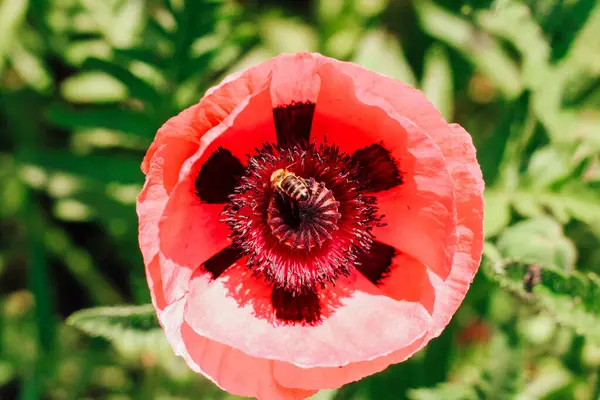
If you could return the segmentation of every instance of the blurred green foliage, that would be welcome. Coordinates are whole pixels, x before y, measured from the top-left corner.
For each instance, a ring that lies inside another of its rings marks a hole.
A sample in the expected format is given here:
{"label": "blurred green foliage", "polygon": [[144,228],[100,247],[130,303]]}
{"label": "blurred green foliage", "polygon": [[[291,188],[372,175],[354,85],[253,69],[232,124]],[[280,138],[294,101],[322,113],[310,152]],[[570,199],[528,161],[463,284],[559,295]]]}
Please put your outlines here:
{"label": "blurred green foliage", "polygon": [[420,88],[449,120],[461,123],[474,137],[486,182],[486,256],[467,298],[445,333],[408,361],[338,390],[318,393],[316,399],[599,399],[600,395],[600,5],[596,0],[469,0],[329,0],[297,1],[119,0],[0,0],[0,315],[0,399],[210,399],[233,398],[192,372],[171,351],[145,306],[92,309],[67,317],[82,308],[149,302],[136,235],[135,199],[144,180],[138,166],[159,125],[178,111],[196,102],[206,89],[227,75],[282,52],[309,50],[355,62]]}

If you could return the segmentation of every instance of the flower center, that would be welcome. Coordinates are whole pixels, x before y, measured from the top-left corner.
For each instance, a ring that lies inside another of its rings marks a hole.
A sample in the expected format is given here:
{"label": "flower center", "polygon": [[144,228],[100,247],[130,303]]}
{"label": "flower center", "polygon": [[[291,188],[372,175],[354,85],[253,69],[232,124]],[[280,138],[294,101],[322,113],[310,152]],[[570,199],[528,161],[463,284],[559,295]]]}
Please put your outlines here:
{"label": "flower center", "polygon": [[244,176],[240,180],[223,212],[223,221],[230,225],[232,242],[247,258],[246,264],[257,274],[261,274],[278,289],[282,289],[292,295],[315,293],[317,287],[336,280],[339,275],[347,275],[355,265],[360,255],[370,249],[372,241],[371,229],[382,221],[377,214],[374,197],[363,195],[358,179],[362,175],[358,165],[350,156],[339,152],[337,147],[324,144],[317,145],[313,143],[281,148],[267,144],[249,159]]}
{"label": "flower center", "polygon": [[[309,178],[305,185],[308,195],[306,200],[297,200],[283,192],[274,192],[269,203],[268,214],[268,224],[271,229],[272,234],[276,236],[280,243],[293,249],[309,251],[314,248],[321,248],[326,240],[332,240],[331,232],[339,229],[337,224],[342,215],[338,211],[340,203],[336,201],[332,191],[326,188],[324,183],[318,183]],[[298,182],[298,186],[305,183]],[[294,177],[299,180],[303,178]]]}

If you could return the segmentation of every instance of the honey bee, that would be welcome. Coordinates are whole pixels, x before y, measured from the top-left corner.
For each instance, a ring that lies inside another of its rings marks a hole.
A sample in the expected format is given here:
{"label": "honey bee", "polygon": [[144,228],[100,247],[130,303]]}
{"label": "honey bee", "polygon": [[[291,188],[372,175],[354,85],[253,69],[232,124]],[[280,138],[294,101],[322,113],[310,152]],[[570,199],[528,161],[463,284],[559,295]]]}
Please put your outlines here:
{"label": "honey bee", "polygon": [[304,179],[285,169],[278,169],[272,173],[270,180],[272,187],[278,192],[296,201],[304,201],[309,199],[310,195],[309,188]]}

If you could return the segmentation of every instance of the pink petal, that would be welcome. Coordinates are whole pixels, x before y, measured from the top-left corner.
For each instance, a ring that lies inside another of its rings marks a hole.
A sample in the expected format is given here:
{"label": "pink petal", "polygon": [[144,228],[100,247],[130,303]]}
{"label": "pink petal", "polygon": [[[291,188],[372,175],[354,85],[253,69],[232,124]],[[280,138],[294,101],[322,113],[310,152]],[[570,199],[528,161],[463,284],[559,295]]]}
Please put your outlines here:
{"label": "pink petal", "polygon": [[455,195],[457,200],[458,230],[459,236],[452,270],[445,283],[438,277],[430,276],[437,294],[433,317],[436,321],[436,327],[429,337],[435,337],[439,335],[461,303],[476,272],[480,262],[483,243],[482,223],[483,219],[483,200],[482,196],[484,185],[480,168],[477,162],[471,137],[463,128],[456,124],[449,125],[443,118],[433,104],[417,89],[396,80],[372,73],[357,65],[349,63],[335,62],[336,68],[352,77],[356,86],[387,103],[399,114],[409,119],[431,137],[439,146],[446,160],[446,165],[455,183]]}
{"label": "pink petal", "polygon": [[403,300],[417,302],[423,305],[430,314],[433,312],[433,308],[436,297],[435,291],[430,279],[427,266],[408,254],[402,253],[395,256],[390,267],[390,271],[378,286],[381,291],[386,295],[397,300]]}
{"label": "pink petal", "polygon": [[376,194],[379,211],[386,216],[387,226],[377,227],[372,231],[376,239],[414,257],[427,266],[444,280],[450,272],[457,240],[455,208],[455,190],[440,149],[416,126],[403,118],[399,118],[407,132],[408,144],[405,152],[393,151],[394,157],[398,160],[403,176],[403,183],[395,188]]}
{"label": "pink petal", "polygon": [[304,399],[316,393],[317,390],[306,390],[289,388],[280,384],[273,376],[273,361],[249,356],[236,349],[205,338],[197,334],[188,324],[184,323],[181,330],[183,340],[189,353],[189,357],[200,366],[203,373],[225,390],[233,394],[256,397],[262,400]]}
{"label": "pink petal", "polygon": [[457,200],[458,230],[459,237],[452,270],[445,282],[441,282],[435,276],[430,278],[436,290],[436,298],[433,315],[434,325],[428,337],[435,337],[440,334],[462,302],[480,264],[483,247],[483,216],[484,206],[483,197],[484,183],[480,167],[476,159],[476,152],[470,135],[458,124],[452,124],[450,133],[446,136],[435,137],[446,156],[447,165],[456,184]]}
{"label": "pink petal", "polygon": [[274,362],[274,371],[275,379],[281,384],[287,387],[308,390],[331,389],[338,388],[348,383],[359,380],[365,377],[382,371],[390,365],[404,361],[423,347],[426,343],[424,336],[408,346],[400,349],[388,355],[371,360],[356,362],[346,365],[338,367],[320,367],[304,368],[288,363],[277,361]]}
{"label": "pink petal", "polygon": [[181,174],[189,174],[192,168],[199,169],[205,160],[220,147],[227,149],[245,165],[247,154],[266,142],[274,143],[276,139],[275,125],[273,117],[269,87],[270,82],[266,81],[261,88],[256,90],[253,95],[241,101],[226,119],[202,137],[200,143],[200,147],[196,155],[183,166]]}
{"label": "pink petal", "polygon": [[163,311],[158,313],[159,319],[165,330],[168,340],[178,355],[182,356],[191,369],[206,376],[221,388],[235,395],[253,397],[263,400],[277,399],[288,400],[297,400],[304,399],[316,393],[317,390],[306,390],[289,388],[282,385],[273,378],[273,361],[249,356],[236,349],[200,336],[183,321],[184,300],[182,299],[169,306]]}
{"label": "pink petal", "polygon": [[[184,140],[197,148],[199,139],[210,127],[204,127],[197,123],[197,116],[202,113],[203,107],[201,104],[196,104],[182,111],[177,115],[166,121],[159,129],[152,143],[146,153],[142,162],[141,167],[142,171],[146,174],[149,172],[151,161],[158,149],[162,146],[169,143],[171,139]],[[180,165],[186,160],[169,160],[176,163]]]}
{"label": "pink petal", "polygon": [[158,254],[156,254],[150,262],[145,263],[145,271],[148,284],[153,305],[158,310],[162,310],[168,306],[168,303],[164,294],[162,276],[162,271]]}
{"label": "pink petal", "polygon": [[192,272],[211,257],[230,245],[229,230],[225,223],[219,222],[220,214],[224,206],[220,204],[203,204],[194,191],[193,185],[185,181],[176,187],[166,206],[159,224],[160,257],[161,271],[164,292],[168,303],[180,298],[185,292]]}
{"label": "pink petal", "polygon": [[384,192],[377,193],[379,211],[386,216],[386,226],[374,229],[375,239],[416,257],[443,278],[449,275],[456,242],[456,225],[453,181],[448,172],[441,150],[429,136],[409,120],[397,114],[389,104],[363,87],[357,85],[353,77],[339,71],[334,64],[323,64],[318,73],[323,79],[313,121],[312,140],[327,140],[340,145],[341,150],[350,153],[374,143],[382,142],[395,159],[403,177],[403,184]]}
{"label": "pink petal", "polygon": [[429,314],[418,302],[398,301],[381,294],[380,290],[361,275],[356,273],[347,278],[340,278],[334,287],[330,287],[319,293],[324,316],[323,322],[315,326],[292,325],[279,323],[274,317],[275,313],[271,301],[271,289],[259,278],[253,277],[242,261],[238,262],[223,273],[218,279],[214,280],[205,271],[198,271],[191,279],[186,307],[185,320],[200,335],[236,348],[251,356],[288,362],[301,366],[339,366],[358,361],[372,359],[410,345],[421,338],[429,326]]}
{"label": "pink petal", "polygon": [[[395,136],[401,130],[384,109],[369,104],[362,99],[361,94],[356,87],[351,76],[339,72],[333,63],[335,61],[331,59],[319,67],[317,74],[321,80],[320,88],[316,104],[311,133],[311,140],[322,141],[326,138],[328,142],[334,143],[340,147],[341,151],[351,154],[356,150]],[[403,145],[401,138],[395,138],[396,145]],[[392,132],[387,131],[391,128]]]}
{"label": "pink petal", "polygon": [[158,223],[167,203],[168,197],[179,180],[180,171],[185,161],[200,148],[200,137],[222,122],[241,104],[246,104],[258,92],[264,92],[270,72],[270,66],[266,64],[261,68],[256,68],[245,71],[212,88],[200,102],[168,120],[159,130],[142,163],[142,170],[148,175],[143,189],[138,197],[137,211],[140,222],[139,229],[140,246],[145,262],[149,263],[158,251]]}
{"label": "pink petal", "polygon": [[165,147],[163,144],[156,152],[157,156],[152,159],[143,189],[138,196],[136,204],[136,209],[139,221],[138,231],[139,233],[139,244],[146,266],[159,251],[158,234],[158,227],[159,221],[168,200],[168,195],[164,186],[164,179],[161,172],[164,164],[164,158],[161,153],[165,152]]}
{"label": "pink petal", "polygon": [[273,101],[273,107],[284,105],[288,105],[292,103],[315,102],[319,90],[320,80],[316,73],[320,64],[329,59],[316,53],[300,52],[295,54],[287,54],[281,55],[269,61],[272,62],[272,76],[271,93]]}
{"label": "pink petal", "polygon": [[183,140],[195,145],[196,150],[201,139],[204,134],[224,121],[240,103],[245,101],[259,91],[263,89],[268,80],[272,64],[268,62],[229,77],[218,85],[209,89],[200,102],[182,111],[176,116],[169,119],[158,131],[143,160],[142,169],[144,173],[148,172],[150,162],[156,150],[163,144],[170,143],[172,139]]}
{"label": "pink petal", "polygon": [[[390,365],[404,361],[426,345],[428,340],[424,337],[407,346],[400,348],[392,353],[372,360],[356,362],[339,367],[327,367],[305,368],[287,363],[278,362],[274,363],[274,373],[277,380],[284,386],[306,389],[337,388],[349,382],[355,381],[381,371]],[[386,296],[401,301],[420,302],[431,314],[436,297],[433,286],[430,280],[428,268],[417,260],[405,254],[401,253],[395,257],[389,273],[378,287]]]}
{"label": "pink petal", "polygon": [[159,147],[151,161],[144,186],[138,197],[136,207],[139,220],[139,243],[145,263],[149,262],[157,253],[159,249],[158,234],[158,223],[167,203],[170,192],[176,183],[181,165],[176,161],[181,159],[181,163],[195,152],[196,148],[188,142],[180,140],[174,140],[168,145],[163,145]]}
{"label": "pink petal", "polygon": [[333,60],[332,61],[337,69],[352,78],[357,91],[366,94],[370,94],[372,98],[378,98],[381,104],[387,103],[389,108],[394,110],[398,114],[410,120],[430,136],[439,144],[438,138],[451,135],[450,127],[432,103],[418,90],[402,82],[369,71],[355,64]]}
{"label": "pink petal", "polygon": [[240,103],[223,122],[200,138],[200,149],[183,164],[179,177],[180,181],[174,189],[166,205],[159,225],[160,257],[164,293],[169,303],[181,297],[186,290],[190,274],[208,259],[231,244],[228,238],[230,231],[226,224],[220,221],[223,204],[207,204],[202,202],[195,192],[195,180],[204,162],[222,145],[243,161],[248,148],[258,147],[264,141],[275,139],[275,132],[268,89],[265,85],[262,89]]}

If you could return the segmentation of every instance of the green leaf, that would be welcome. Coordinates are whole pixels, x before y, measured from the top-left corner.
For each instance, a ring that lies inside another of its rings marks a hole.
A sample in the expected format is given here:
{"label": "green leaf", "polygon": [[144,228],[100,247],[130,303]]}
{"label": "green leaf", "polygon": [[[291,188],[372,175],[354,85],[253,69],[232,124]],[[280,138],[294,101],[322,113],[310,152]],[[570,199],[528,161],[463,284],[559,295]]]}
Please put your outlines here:
{"label": "green leaf", "polygon": [[137,219],[135,213],[132,213],[132,206],[135,202],[137,195],[141,191],[141,186],[137,185],[129,185],[109,184],[100,191],[94,190],[87,190],[76,193],[68,198],[85,205],[93,211],[94,218],[106,226],[106,231],[111,233],[115,238],[119,238],[125,234],[132,235],[137,229]]}
{"label": "green leaf", "polygon": [[158,67],[164,67],[164,61],[157,52],[156,48],[137,47],[135,48],[128,48],[112,49],[116,59],[130,61],[139,61],[151,65]]}
{"label": "green leaf", "polygon": [[308,400],[334,400],[336,397],[337,392],[338,394],[338,390],[332,389],[334,390],[321,390],[316,394],[308,398]]}
{"label": "green leaf", "polygon": [[253,49],[247,53],[238,61],[229,68],[220,78],[221,79],[230,74],[238,73],[257,64],[277,55],[277,54],[270,49],[263,46],[258,46]]}
{"label": "green leaf", "polygon": [[453,84],[453,77],[452,70],[447,53],[444,48],[439,45],[433,45],[427,51],[425,55],[423,78],[421,86],[423,91],[426,96],[438,109],[445,119],[450,120],[452,119],[454,107],[453,101],[454,97]]}
{"label": "green leaf", "polygon": [[[539,217],[550,213],[562,223],[566,223],[573,219],[581,221],[593,228],[600,224],[600,204],[598,200],[600,193],[596,190],[581,183],[579,177],[575,177],[555,191],[550,187],[520,187],[513,191],[491,188],[486,190],[485,194],[486,198],[504,198],[522,215],[526,217]],[[556,180],[557,175],[564,175],[560,167],[556,167],[557,171],[548,173],[556,176],[550,180]],[[489,214],[486,210],[486,219]],[[544,174],[540,171],[535,173]]]}
{"label": "green leaf", "polygon": [[30,192],[28,192],[25,204],[21,211],[21,218],[27,225],[28,229],[26,241],[27,245],[27,252],[29,259],[28,289],[32,292],[37,306],[35,310],[39,344],[44,353],[50,353],[54,348],[56,339],[55,308],[54,299],[51,292],[50,286],[51,276],[50,267],[47,257],[47,249],[44,245],[43,239],[44,229],[42,215],[38,206],[32,201]]}
{"label": "green leaf", "polygon": [[339,18],[343,11],[345,0],[318,0],[315,5],[316,9],[316,13],[319,20],[322,24],[327,24],[335,22],[337,18]]}
{"label": "green leaf", "polygon": [[114,47],[131,47],[135,42],[139,40],[143,25],[146,20],[144,11],[148,6],[145,0],[130,0],[123,2],[99,2],[92,0],[80,0],[82,11],[86,17],[91,19],[110,43]]}
{"label": "green leaf", "polygon": [[122,297],[119,293],[104,276],[101,272],[101,268],[94,264],[94,260],[85,249],[77,246],[65,231],[58,226],[53,224],[50,221],[42,220],[43,242],[46,249],[55,258],[60,259],[69,272],[92,300],[101,304],[116,304],[123,301]]}
{"label": "green leaf", "polygon": [[65,99],[74,103],[106,103],[122,101],[126,99],[128,95],[127,87],[122,82],[108,74],[101,72],[83,72],[70,77],[63,81],[60,90],[62,95]]}
{"label": "green leaf", "polygon": [[465,366],[472,370],[467,379],[463,377],[452,383],[441,383],[432,388],[422,388],[409,390],[408,397],[412,400],[435,400],[439,399],[458,400],[501,399],[513,399],[522,385],[522,356],[518,349],[511,346],[506,336],[499,332],[492,339],[489,345],[484,349],[483,360],[477,360],[471,365]]}
{"label": "green leaf", "polygon": [[498,240],[497,246],[504,258],[513,259],[517,259],[524,262],[533,263],[538,263],[547,266],[552,266],[566,270],[570,270],[574,268],[576,257],[576,249],[572,242],[564,236],[561,225],[551,218],[545,217],[540,217],[523,221],[516,224],[505,230]]}
{"label": "green leaf", "polygon": [[483,395],[482,397],[486,399],[512,399],[519,392],[523,382],[523,357],[519,350],[513,347],[509,342],[508,337],[502,334],[497,334],[492,340],[489,346],[488,353],[489,351],[488,360],[481,377],[481,382],[477,385],[478,389]]}
{"label": "green leaf", "polygon": [[38,55],[25,48],[18,42],[13,44],[13,51],[11,55],[11,64],[22,80],[40,93],[47,94],[51,91],[53,84],[53,79],[44,62]]}
{"label": "green leaf", "polygon": [[364,399],[395,400],[399,398],[403,398],[408,389],[416,387],[422,379],[423,369],[420,360],[421,353],[400,364],[391,365],[386,369],[377,374],[365,378],[358,382],[352,383],[341,388],[336,397],[338,399]]}
{"label": "green leaf", "polygon": [[486,31],[509,41],[519,50],[523,58],[523,81],[530,87],[535,88],[547,84],[550,53],[550,45],[544,37],[543,32],[534,19],[529,8],[521,1],[508,0],[510,1],[497,2],[493,9],[480,12],[476,14],[476,20]]}
{"label": "green leaf", "polygon": [[318,47],[318,38],[315,32],[311,26],[296,19],[285,18],[274,15],[268,15],[260,21],[260,32],[266,46],[276,53],[284,53],[300,51],[316,51]]}
{"label": "green leaf", "polygon": [[4,0],[0,5],[0,75],[2,75],[4,64],[6,57],[12,49],[13,44],[15,41],[15,36],[18,29],[19,29],[25,18],[28,7],[28,0]]}
{"label": "green leaf", "polygon": [[376,16],[384,12],[390,1],[388,0],[354,0],[354,11],[358,14],[365,18],[371,18]]}
{"label": "green leaf", "polygon": [[0,207],[0,220],[8,218],[16,214],[22,207],[26,205],[27,195],[27,188],[17,174],[14,161],[12,157],[3,155],[4,156],[0,156],[0,203],[3,207]]}
{"label": "green leaf", "polygon": [[152,105],[157,106],[161,104],[162,98],[161,94],[150,84],[144,80],[138,77],[126,68],[117,64],[113,61],[107,61],[96,58],[90,58],[84,63],[83,68],[87,70],[97,70],[105,73],[121,81],[127,88],[130,96],[146,102]]}
{"label": "green leaf", "polygon": [[151,352],[156,354],[169,353],[169,348],[164,333],[157,320],[155,310],[151,304],[137,306],[100,307],[82,310],[74,313],[66,320],[68,324],[91,336],[104,338],[112,343],[121,352],[129,356],[138,356],[144,352]]}
{"label": "green leaf", "polygon": [[[539,191],[529,191],[521,190],[514,193],[511,197],[516,209],[521,204],[528,204],[534,206],[539,211],[542,207],[546,207],[558,217],[565,215],[559,215],[565,212],[569,216],[586,223],[592,226],[600,222],[600,204],[597,200],[597,194],[590,190],[582,189],[577,191],[565,189],[559,192]],[[533,216],[534,208],[529,209],[532,214],[524,213],[527,216]]]}
{"label": "green leaf", "polygon": [[575,271],[568,272],[552,266],[537,265],[533,266],[527,261],[508,259],[498,261],[497,256],[490,257],[487,250],[481,267],[484,274],[503,289],[555,319],[558,323],[573,329],[579,334],[583,335],[597,342],[600,341],[600,304],[597,300],[600,296],[600,277],[593,273],[582,273]]}
{"label": "green leaf", "polygon": [[[536,365],[536,370],[535,378],[529,381],[521,394],[523,398],[532,399],[540,399],[545,398],[563,389],[573,381],[573,376],[558,359],[553,357],[548,359],[542,360]],[[561,398],[559,396],[550,398]]]}
{"label": "green leaf", "polygon": [[501,193],[487,191],[484,193],[485,199],[485,208],[484,231],[486,237],[491,237],[500,233],[510,222],[510,204],[507,197]]}
{"label": "green leaf", "polygon": [[219,53],[219,49],[211,49],[199,55],[189,59],[182,65],[180,66],[181,70],[180,74],[182,80],[186,80],[200,74],[206,73],[206,71],[210,70],[211,63],[215,57]]}
{"label": "green leaf", "polygon": [[13,380],[15,376],[17,371],[15,369],[9,362],[5,360],[1,360],[0,363],[0,386],[4,386],[8,384],[11,380]]}
{"label": "green leaf", "polygon": [[84,128],[101,128],[105,129],[116,130],[150,140],[155,134],[158,127],[158,124],[151,120],[144,114],[123,108],[117,107],[111,107],[79,109],[76,110],[63,104],[56,103],[49,106],[46,112],[46,116],[49,121],[58,126],[69,129]]}
{"label": "green leaf", "polygon": [[83,39],[70,43],[64,51],[64,56],[66,61],[76,67],[81,67],[87,59],[91,58],[102,59],[107,59],[111,58],[114,51],[106,41],[102,39]]}
{"label": "green leaf", "polygon": [[[597,72],[600,67],[600,53],[598,37],[600,33],[600,5],[597,1],[595,6],[575,39],[571,44],[568,52],[561,62],[554,64],[547,75],[543,70],[538,75],[539,85],[532,94],[532,104],[537,117],[543,124],[553,143],[566,143],[581,142],[593,149],[600,150],[600,142],[597,133],[600,128],[600,119],[596,117],[588,118],[586,114],[577,109],[569,109],[562,107],[570,89],[575,86],[593,84],[597,79]],[[574,2],[574,7],[592,5],[593,1]],[[562,10],[565,15],[575,11],[571,10]],[[569,29],[565,29],[564,36],[570,36]],[[549,86],[547,82],[553,82]]]}
{"label": "green leaf", "polygon": [[566,177],[575,169],[576,165],[573,160],[572,153],[560,148],[549,146],[545,146],[535,151],[531,158],[528,166],[527,173],[533,187],[546,187]]}
{"label": "green leaf", "polygon": [[43,151],[31,150],[26,153],[21,154],[15,159],[21,164],[30,164],[54,171],[61,171],[80,176],[98,183],[107,184],[113,182],[117,182],[126,184],[131,183],[142,183],[143,177],[139,165],[140,161],[129,157],[124,157],[95,155],[79,156],[67,151],[57,150],[45,150]]}
{"label": "green leaf", "polygon": [[404,55],[402,47],[396,36],[394,36],[380,28],[367,32],[358,46],[353,62],[378,73],[397,79],[413,86],[416,86],[416,79],[412,70]]}
{"label": "green leaf", "polygon": [[144,27],[144,23],[146,19],[145,11],[149,5],[146,0],[129,0],[121,3],[121,6],[113,16],[110,26],[106,28],[106,33],[116,47],[131,47],[135,42],[139,41],[140,35]]}
{"label": "green leaf", "polygon": [[428,0],[420,0],[415,3],[417,13],[422,27],[425,32],[437,39],[446,43],[461,52],[465,57],[485,74],[504,94],[508,99],[514,99],[523,91],[523,85],[518,66],[494,38],[483,32],[479,31],[468,21],[457,16]]}
{"label": "green leaf", "polygon": [[[583,68],[590,71],[597,71],[600,66],[600,42],[598,38],[600,34],[600,3],[596,2],[594,7],[577,36],[574,40],[565,58],[564,62],[569,70],[574,65],[578,68]],[[588,1],[587,4],[593,4],[593,1]],[[578,3],[584,3],[583,1]]]}
{"label": "green leaf", "polygon": [[441,399],[450,400],[478,400],[479,397],[474,387],[459,383],[441,383],[432,388],[422,388],[409,390],[408,397],[411,400],[437,400]]}
{"label": "green leaf", "polygon": [[345,60],[349,58],[354,52],[357,45],[362,38],[364,33],[364,26],[363,26],[357,22],[350,22],[343,25],[343,29],[338,30],[329,37],[324,45],[325,53],[332,57]]}
{"label": "green leaf", "polygon": [[92,336],[100,336],[108,338],[113,338],[120,334],[127,333],[141,333],[151,331],[160,328],[153,305],[147,304],[148,305],[131,306],[101,307],[83,310],[76,312],[69,317],[67,321],[68,324],[77,328]]}

